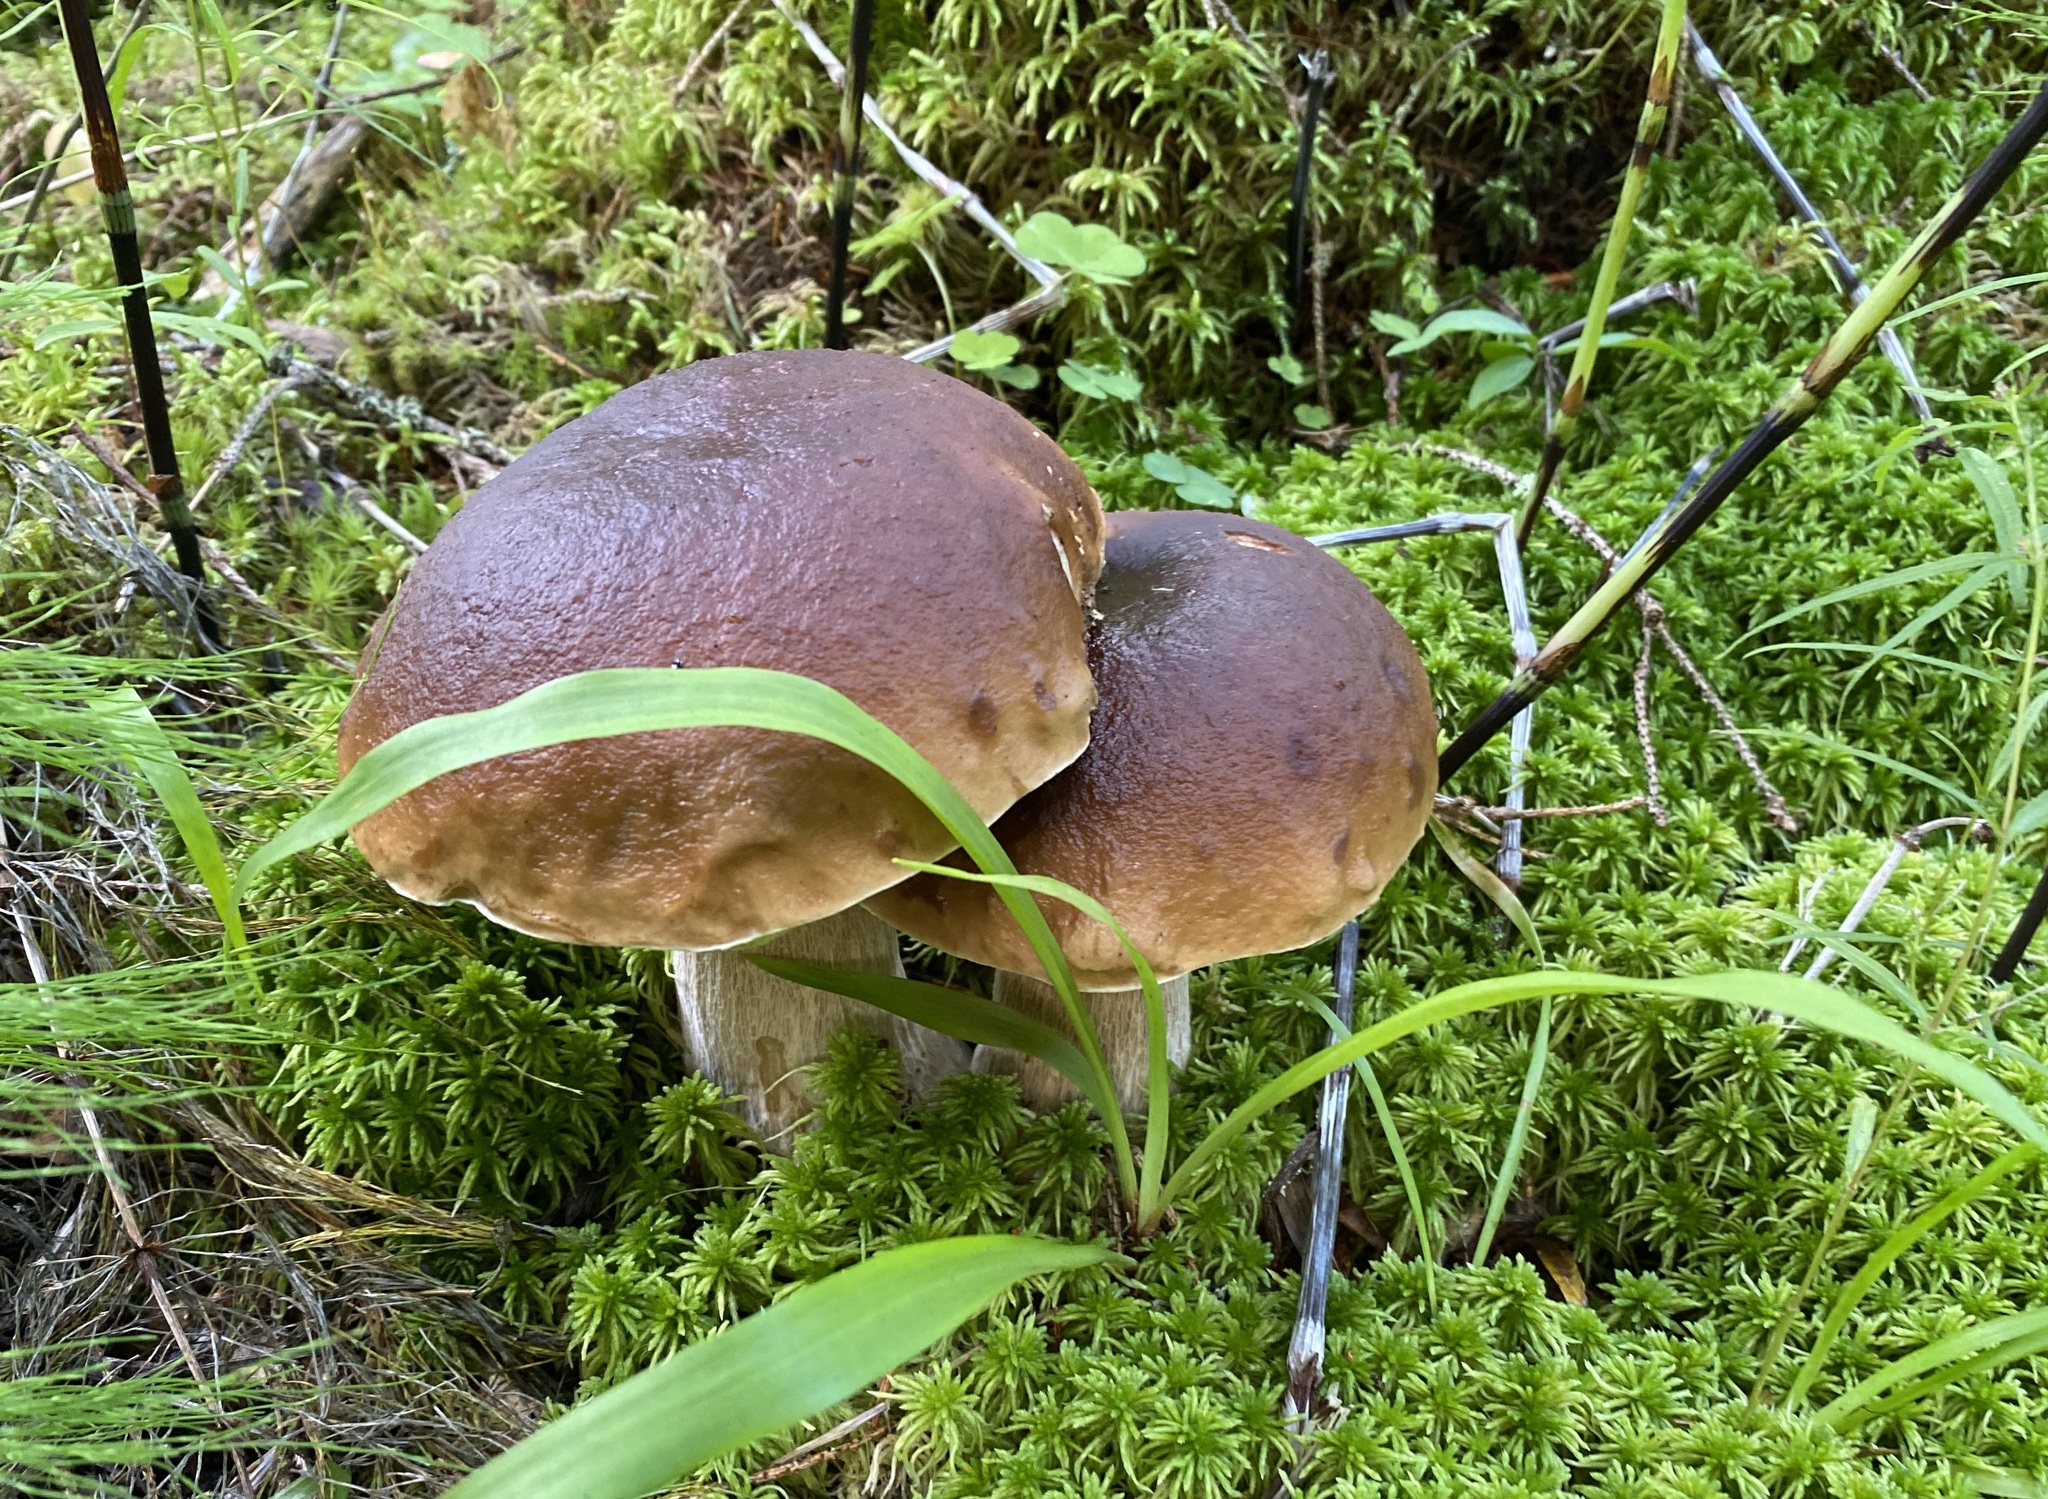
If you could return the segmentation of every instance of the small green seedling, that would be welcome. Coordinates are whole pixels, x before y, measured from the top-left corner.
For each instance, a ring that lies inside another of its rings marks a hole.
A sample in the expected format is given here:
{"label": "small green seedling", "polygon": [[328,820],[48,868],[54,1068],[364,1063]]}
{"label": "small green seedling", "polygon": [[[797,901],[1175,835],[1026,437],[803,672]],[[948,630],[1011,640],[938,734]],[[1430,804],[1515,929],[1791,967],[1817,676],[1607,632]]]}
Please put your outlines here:
{"label": "small green seedling", "polygon": [[1179,498],[1189,504],[1208,509],[1234,510],[1239,508],[1239,497],[1234,491],[1210,473],[1164,451],[1156,450],[1145,454],[1142,460],[1145,471],[1154,478],[1173,487]]}
{"label": "small green seedling", "polygon": [[1075,224],[1054,211],[1039,211],[1016,232],[1016,245],[1024,254],[1105,285],[1124,285],[1147,269],[1145,255],[1104,225]]}
{"label": "small green seedling", "polygon": [[[1304,367],[1298,357],[1288,353],[1267,358],[1267,367],[1290,385],[1299,388],[1312,384],[1313,377]],[[1332,416],[1322,405],[1313,403],[1296,403],[1291,410],[1296,425],[1311,431],[1326,431],[1332,424]]]}
{"label": "small green seedling", "polygon": [[1142,395],[1143,383],[1138,377],[1127,372],[1070,359],[1059,366],[1058,375],[1062,383],[1078,394],[1091,399],[1107,401],[1135,401]]}
{"label": "small green seedling", "polygon": [[984,332],[968,329],[955,334],[949,350],[954,361],[962,370],[985,375],[1015,389],[1024,390],[1036,389],[1040,382],[1040,373],[1035,367],[1014,365],[1013,360],[1022,347],[1018,338],[1003,332]]}
{"label": "small green seedling", "polygon": [[[1467,308],[1441,313],[1424,326],[1394,314],[1375,310],[1370,317],[1375,329],[1399,340],[1386,351],[1390,358],[1417,352],[1453,333],[1474,333],[1491,336],[1481,347],[1488,362],[1475,379],[1465,402],[1468,411],[1522,386],[1536,369],[1543,351],[1541,337],[1518,320],[1489,309]],[[1600,338],[1600,348],[1653,348],[1673,353],[1667,343],[1641,335],[1608,332]],[[1576,352],[1577,338],[1560,342],[1548,352],[1555,356]]]}

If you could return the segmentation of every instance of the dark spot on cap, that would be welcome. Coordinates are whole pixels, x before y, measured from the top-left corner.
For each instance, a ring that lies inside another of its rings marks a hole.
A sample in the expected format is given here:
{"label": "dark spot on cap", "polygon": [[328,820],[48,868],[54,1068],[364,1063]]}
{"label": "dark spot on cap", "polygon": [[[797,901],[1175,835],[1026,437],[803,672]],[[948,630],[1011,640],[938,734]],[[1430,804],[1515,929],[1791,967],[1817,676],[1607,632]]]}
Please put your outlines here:
{"label": "dark spot on cap", "polygon": [[1413,693],[1409,676],[1403,669],[1402,663],[1392,652],[1381,654],[1379,662],[1383,677],[1389,688],[1399,700],[1405,703],[1412,699]]}
{"label": "dark spot on cap", "polygon": [[1295,775],[1305,778],[1314,776],[1320,768],[1321,757],[1306,733],[1298,730],[1289,733],[1286,743],[1286,757],[1289,768]]}
{"label": "dark spot on cap", "polygon": [[1411,751],[1404,756],[1406,774],[1409,786],[1409,805],[1413,806],[1423,799],[1427,775],[1426,769],[1421,759]]}
{"label": "dark spot on cap", "polygon": [[966,714],[969,728],[979,739],[990,739],[996,735],[1000,720],[996,704],[985,692],[977,691],[970,703]]}

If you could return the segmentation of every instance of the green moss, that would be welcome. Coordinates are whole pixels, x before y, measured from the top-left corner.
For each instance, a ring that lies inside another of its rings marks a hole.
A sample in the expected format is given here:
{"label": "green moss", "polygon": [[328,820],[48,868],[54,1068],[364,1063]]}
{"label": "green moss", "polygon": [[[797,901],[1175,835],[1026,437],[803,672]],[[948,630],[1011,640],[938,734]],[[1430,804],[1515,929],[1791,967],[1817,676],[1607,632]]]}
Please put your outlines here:
{"label": "green moss", "polygon": [[[1306,1101],[1245,1134],[1127,1273],[1094,1272],[1008,1299],[890,1384],[887,1460],[869,1445],[776,1481],[790,1494],[835,1493],[881,1469],[934,1496],[1243,1496],[1284,1468],[1314,1495],[1948,1496],[1974,1461],[2048,1478],[2048,1364],[2033,1358],[1965,1380],[1847,1438],[1750,1396],[1766,1346],[1823,1240],[1857,1104],[1902,1101],[1789,1329],[1796,1362],[1835,1293],[1887,1234],[2009,1144],[1980,1109],[1834,1039],[1702,1002],[1560,999],[1501,1261],[1464,1264],[1507,1139],[1536,1026],[1534,1006],[1452,1021],[1375,1056],[1429,1219],[1418,1225],[1369,1111],[1351,1120],[1348,1191],[1392,1251],[1368,1252],[1332,1287],[1326,1418],[1300,1448],[1276,1419],[1296,1279],[1259,1228],[1261,1191],[1305,1130]],[[1455,337],[1404,363],[1399,427],[1386,427],[1371,310],[1418,315],[1487,290],[1545,329],[1582,312],[1610,142],[1633,119],[1648,42],[1629,5],[1246,6],[1255,28],[1331,45],[1340,65],[1317,201],[1332,259],[1329,372],[1344,451],[1288,444],[1279,423],[1297,393],[1269,374],[1292,129],[1272,83],[1187,0],[1134,9],[949,3],[883,7],[877,93],[909,137],[1011,218],[1045,205],[1116,226],[1150,263],[1130,289],[1086,288],[1026,333],[1029,363],[1082,357],[1142,374],[1142,402],[1089,404],[1048,379],[1024,408],[1063,436],[1113,507],[1172,503],[1141,457],[1165,446],[1219,476],[1265,518],[1304,532],[1509,504],[1500,484],[1418,443],[1532,467],[1542,426],[1533,391],[1462,409],[1484,349]],[[816,1073],[823,1115],[789,1159],[761,1159],[706,1083],[682,1075],[660,956],[565,949],[396,901],[345,852],[305,859],[257,902],[293,957],[259,1003],[261,1109],[317,1165],[499,1222],[493,1246],[406,1250],[511,1319],[564,1332],[562,1375],[596,1389],[878,1246],[976,1230],[1114,1236],[1102,1131],[1079,1106],[1031,1117],[1004,1080],[969,1076],[906,1108],[887,1052],[847,1035]],[[309,284],[268,307],[363,334],[349,365],[518,445],[658,367],[816,337],[825,147],[837,98],[789,27],[749,16],[680,103],[672,86],[727,9],[722,0],[632,0],[507,17],[513,144],[405,120],[311,253]],[[2002,588],[1983,590],[1868,670],[1868,654],[1943,596],[1949,576],[1874,592],[1765,629],[1773,616],[1856,582],[1995,543],[1992,522],[1956,464],[1918,461],[1898,377],[1871,361],[1657,581],[1671,620],[1805,826],[1788,838],[1692,683],[1660,651],[1648,685],[1668,826],[1640,812],[1540,824],[1523,893],[1553,961],[1643,976],[1779,963],[1801,928],[1838,926],[1899,830],[1996,791],[2025,625]],[[1746,151],[1696,89],[1678,154],[1655,163],[1626,285],[1692,278],[1699,310],[1662,306],[1627,325],[1659,342],[1606,355],[1557,493],[1619,545],[1659,512],[1691,462],[1740,436],[1839,319],[1839,297]],[[1710,7],[1698,16],[1854,255],[1881,263],[1998,134],[2010,89],[2044,60],[2033,41],[1882,5]],[[1954,974],[1965,941],[2007,928],[2042,852],[2038,835],[2007,861],[1942,836],[1908,857],[1831,976],[1911,1024],[1953,985],[1946,1041],[2048,1106],[2048,1000]],[[205,518],[230,558],[292,625],[355,647],[404,576],[410,553],[340,496],[282,488],[306,475],[293,442],[260,442]],[[2021,1170],[1892,1268],[1831,1350],[1818,1399],[1935,1338],[2048,1297],[2048,1181]],[[1326,951],[1228,964],[1201,977],[1173,1150],[1321,1040]],[[1447,729],[1492,697],[1513,664],[1489,548],[1468,536],[1348,557],[1419,642]],[[1470,888],[1420,850],[1368,918],[1358,1007],[1375,1018],[1448,984],[1533,963]],[[1643,788],[1631,697],[1640,638],[1624,616],[1540,706],[1528,780],[1538,805],[1605,804]],[[325,781],[345,677],[308,663],[236,726],[266,757],[209,787],[234,840],[260,838]],[[862,336],[906,346],[1017,296],[1020,281],[957,217],[936,215],[911,245],[876,251]],[[108,622],[76,601],[113,591],[41,525],[11,527],[5,612],[110,653],[171,654],[177,639],[148,617]],[[423,537],[462,502],[433,444],[296,399],[288,417]],[[0,401],[41,432],[122,407],[110,340],[31,348],[56,313],[10,305]],[[1925,384],[1979,392],[2039,337],[2040,299],[2020,288],[1909,325]],[[204,473],[268,378],[250,353],[174,351],[187,472]],[[2048,265],[2039,163],[1933,278],[1933,291]],[[1598,559],[1549,522],[1528,559],[1538,621],[1556,625],[1599,577]],[[878,149],[863,233],[931,201]],[[1856,27],[1869,26],[1945,97],[1923,104],[1902,87]],[[1568,1306],[1536,1260],[1571,1253],[1594,1305]],[[64,204],[36,246],[90,245],[88,210]],[[1453,788],[1492,801],[1506,780],[1497,744]],[[358,65],[382,65],[396,22],[352,32]],[[1945,404],[1977,444],[2017,452],[1974,407]],[[787,1448],[778,1439],[721,1466],[734,1482]],[[163,90],[140,96],[169,129],[191,111]],[[2048,401],[2019,399],[2036,464]],[[167,261],[220,230],[166,229]],[[1433,1293],[1412,1254],[1448,1245]],[[88,248],[69,260],[81,282],[107,274]]]}

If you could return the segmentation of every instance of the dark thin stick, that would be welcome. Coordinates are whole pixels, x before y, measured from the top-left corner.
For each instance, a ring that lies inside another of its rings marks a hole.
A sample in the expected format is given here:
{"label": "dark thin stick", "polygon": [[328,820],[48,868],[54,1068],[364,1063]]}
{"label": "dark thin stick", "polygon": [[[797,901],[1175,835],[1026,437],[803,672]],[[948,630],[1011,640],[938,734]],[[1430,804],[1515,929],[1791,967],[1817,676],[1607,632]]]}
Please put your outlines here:
{"label": "dark thin stick", "polygon": [[1635,548],[1498,698],[1481,712],[1440,757],[1439,778],[1445,781],[1570,667],[1589,641],[1635,591],[1647,583],[1756,468],[1808,420],[1868,350],[1880,328],[1897,312],[1934,262],[1958,240],[2048,130],[2048,85],[2044,85],[2014,126],[1914,240],[1868,296],[1832,334],[1803,373],[1742,442],[1667,521]]}
{"label": "dark thin stick", "polygon": [[2048,869],[2044,869],[2011,934],[1991,965],[1988,978],[1995,984],[2007,983],[2013,978],[2048,910]]}
{"label": "dark thin stick", "polygon": [[[1309,1243],[1305,1248],[1298,1311],[1288,1354],[1289,1380],[1284,1415],[1305,1433],[1313,1413],[1326,1342],[1326,1312],[1339,1208],[1350,1068],[1338,1068],[1323,1080],[1318,1122]],[[1355,918],[1341,929],[1334,967],[1334,1014],[1346,1029],[1351,1025],[1360,929]],[[1344,1039],[1349,1029],[1330,1032],[1332,1046]]]}
{"label": "dark thin stick", "polygon": [[[123,313],[151,473],[150,484],[182,573],[203,584],[205,575],[197,531],[185,501],[147,291],[145,287],[133,205],[111,105],[84,0],[59,0],[60,14],[77,79],[103,219],[119,283],[124,287]],[[217,645],[217,629],[203,598],[194,609],[203,648],[212,649]]]}
{"label": "dark thin stick", "polygon": [[1548,427],[1537,470],[1516,526],[1516,544],[1526,546],[1560,463],[1563,447],[1575,428],[1595,370],[1599,348],[1647,176],[1648,164],[1662,138],[1676,73],[1684,6],[1681,0],[1664,0],[1649,80],[1635,138],[1578,345],[1554,420]]}
{"label": "dark thin stick", "polygon": [[[1703,37],[1688,18],[1685,26],[1699,72],[1715,89],[1738,128],[1761,159],[1804,223],[1809,226],[1827,252],[1830,269],[1840,290],[1856,305],[1869,295],[1857,269],[1800,185],[1773,149]],[[1908,398],[1922,422],[1931,425],[1934,418],[1909,355],[1896,331],[1887,326],[1877,335],[1881,349],[1903,377]]]}
{"label": "dark thin stick", "polygon": [[1856,29],[1895,70],[1922,102],[1931,102],[1934,97],[1924,84],[1913,72],[1899,52],[1881,42],[1869,24],[1859,19],[1853,23]]}
{"label": "dark thin stick", "polygon": [[1299,142],[1288,224],[1288,304],[1290,317],[1299,318],[1306,291],[1308,260],[1309,197],[1317,132],[1327,88],[1334,75],[1326,51],[1319,50],[1313,54],[1302,54],[1300,59],[1306,71],[1307,83],[1300,120]]}
{"label": "dark thin stick", "polygon": [[[56,138],[56,144],[38,170],[36,180],[29,195],[21,226],[22,239],[0,253],[0,281],[7,278],[48,193],[52,188],[60,165],[83,121],[81,114],[74,113]],[[142,25],[150,7],[150,0],[138,0],[129,22],[115,46],[113,55],[118,58],[121,51]]]}
{"label": "dark thin stick", "polygon": [[240,460],[248,445],[265,422],[279,399],[297,389],[306,381],[304,376],[291,374],[269,386],[250,410],[229,443],[222,449],[206,477],[191,497],[190,504],[196,510]]}
{"label": "dark thin stick", "polygon": [[860,157],[860,140],[871,43],[874,0],[853,0],[847,74],[842,93],[838,148],[834,163],[835,198],[832,228],[832,260],[826,309],[825,348],[847,349],[844,320],[850,236]]}

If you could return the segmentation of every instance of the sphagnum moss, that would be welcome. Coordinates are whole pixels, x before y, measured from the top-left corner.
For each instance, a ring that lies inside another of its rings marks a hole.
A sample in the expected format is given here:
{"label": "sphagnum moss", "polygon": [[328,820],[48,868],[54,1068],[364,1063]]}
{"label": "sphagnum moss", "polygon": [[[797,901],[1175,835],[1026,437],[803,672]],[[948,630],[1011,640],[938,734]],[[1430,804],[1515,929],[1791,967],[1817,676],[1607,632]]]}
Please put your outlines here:
{"label": "sphagnum moss", "polygon": [[[1418,1226],[1376,1120],[1353,1111],[1350,1193],[1396,1254],[1362,1243],[1330,1291],[1329,1420],[1300,1455],[1276,1422],[1295,1285],[1258,1226],[1261,1190],[1304,1129],[1296,1111],[1239,1139],[1125,1282],[1102,1276],[1001,1307],[903,1377],[891,1420],[908,1487],[945,1495],[1241,1494],[1285,1464],[1313,1494],[1954,1494],[1969,1462],[2048,1476],[2040,1360],[1984,1372],[1848,1439],[1745,1397],[1836,1198],[1858,1099],[1883,1100],[1898,1075],[1829,1039],[1671,1002],[1562,1001],[1502,1262],[1461,1264],[1508,1133],[1535,1012],[1453,1022],[1375,1059],[1430,1222]],[[709,1093],[677,1075],[658,961],[573,952],[400,907],[339,857],[310,862],[259,904],[256,933],[295,947],[255,1014],[275,1039],[247,1044],[261,1111],[320,1166],[457,1207],[468,1238],[391,1238],[406,1262],[568,1348],[527,1389],[609,1381],[877,1245],[964,1231],[1098,1232],[1107,1188],[1103,1130],[1078,1107],[1033,1119],[998,1080],[969,1078],[906,1114],[886,1054],[849,1039],[820,1071],[823,1121],[793,1157],[764,1171]],[[681,108],[661,96],[728,7],[627,4],[530,37],[530,66],[507,71],[522,133],[513,151],[471,139],[444,174],[431,123],[381,159],[310,260],[325,289],[275,295],[272,312],[375,334],[353,355],[443,413],[519,441],[666,361],[815,335],[822,256],[823,161],[839,99],[782,27],[736,28]],[[1850,674],[1948,586],[1936,578],[1854,598],[1742,642],[1744,631],[1796,604],[1919,561],[1993,546],[1992,525],[1958,469],[1906,456],[1918,429],[1890,374],[1868,366],[1659,582],[1674,621],[1812,831],[1786,841],[1688,683],[1660,665],[1649,694],[1672,826],[1625,815],[1544,826],[1524,892],[1548,947],[1565,961],[1647,975],[1779,960],[1798,920],[1836,926],[1897,828],[1953,809],[1929,782],[2006,735],[2020,635],[2000,588],[1977,594],[1871,673]],[[1033,331],[1027,359],[1127,362],[1147,377],[1145,403],[1081,416],[1065,434],[1113,504],[1171,503],[1138,461],[1148,445],[1186,445],[1267,518],[1305,532],[1506,503],[1493,481],[1403,444],[1411,434],[1531,467],[1538,425],[1520,400],[1458,414],[1473,370],[1432,360],[1404,372],[1401,432],[1360,431],[1340,454],[1261,441],[1256,330],[1273,303],[1293,135],[1278,91],[1189,4],[1116,25],[1036,6],[877,11],[877,94],[910,136],[994,201],[1109,221],[1151,258],[1137,290],[1089,294]],[[1528,193],[1605,107],[1632,117],[1650,54],[1642,26],[1581,74],[1617,14],[1585,5],[1507,33],[1460,6],[1413,6],[1405,23],[1321,19],[1338,72],[1325,121],[1337,419],[1376,421],[1386,402],[1362,314],[1493,292],[1540,329],[1581,314],[1585,293],[1503,253],[1490,284],[1459,250],[1542,225]],[[1612,351],[1569,451],[1561,494],[1616,539],[1636,533],[1692,457],[1737,437],[1839,318],[1839,297],[1733,133],[1695,105],[1678,156],[1654,159],[1629,280],[1693,279],[1700,315],[1663,308],[1640,326],[1670,348]],[[2039,48],[1933,16],[1702,12],[1774,141],[1863,264],[1882,264],[1997,133]],[[434,451],[311,397],[293,397],[207,517],[229,558],[286,615],[356,645],[404,573],[406,555],[340,494],[307,493],[303,436],[424,537],[460,498]],[[1886,1272],[1828,1354],[1816,1404],[1880,1363],[2048,1296],[2040,1171],[2019,1170]],[[1204,976],[1176,1149],[1320,1039],[1327,953],[1234,964]],[[1919,1087],[1871,1158],[1788,1346],[1800,1357],[1836,1292],[1886,1236],[2010,1145],[1974,1105]],[[1423,648],[1451,724],[1497,692],[1512,662],[1483,554],[1425,540],[1357,563]],[[28,498],[7,529],[9,634],[78,637],[93,653],[173,654],[172,632]],[[1504,963],[1488,918],[1454,874],[1418,860],[1366,927],[1358,1023]],[[275,697],[234,702],[269,763],[202,767],[201,784],[236,844],[264,837],[329,776],[320,749],[347,685],[333,668],[291,654]],[[1638,788],[1627,648],[1597,641],[1543,705],[1530,781],[1538,804],[1606,802]],[[1941,844],[1912,855],[1864,925],[1863,947],[1922,995],[1947,985],[1991,856]],[[32,346],[55,314],[8,329],[0,396],[45,433],[121,407],[107,344]],[[2037,334],[2024,286],[1914,325],[1922,376],[1936,390],[1979,390]],[[168,347],[189,465],[209,464],[268,382],[252,352]],[[2042,994],[2025,978],[2015,994],[1960,986],[1974,1051],[2034,1105],[2048,1105]],[[940,219],[926,248],[963,311],[1012,299],[1001,265]],[[1595,585],[1597,559],[1548,530],[1529,555],[1534,606],[1551,623]],[[1982,222],[1972,280],[2048,265],[2048,219],[2012,212]],[[862,326],[925,337],[942,299],[920,256]],[[875,1441],[776,1481],[819,1495],[870,1472]],[[1424,176],[1448,148],[1497,184],[1480,209]],[[1561,1303],[1535,1263],[1569,1245],[1596,1305]],[[398,1341],[418,1371],[457,1361],[445,1323]],[[1943,98],[1920,102],[1854,27],[1859,19]],[[61,1223],[69,1198],[7,1184],[24,1221]],[[381,67],[397,23],[366,18],[354,44]],[[1411,1255],[1418,1236],[1445,1251],[1435,1296]],[[114,957],[140,976],[153,949],[115,932]],[[2025,894],[2018,875],[1995,886],[1996,931]],[[219,229],[164,228],[167,260]],[[869,177],[882,214],[898,190],[886,159]],[[1277,42],[1280,10],[1252,6],[1246,23]],[[79,281],[110,279],[83,231]],[[130,108],[167,110],[142,67]],[[756,1472],[787,1450],[777,1442],[729,1465]],[[2013,199],[2031,202],[2048,176],[2030,164]]]}

